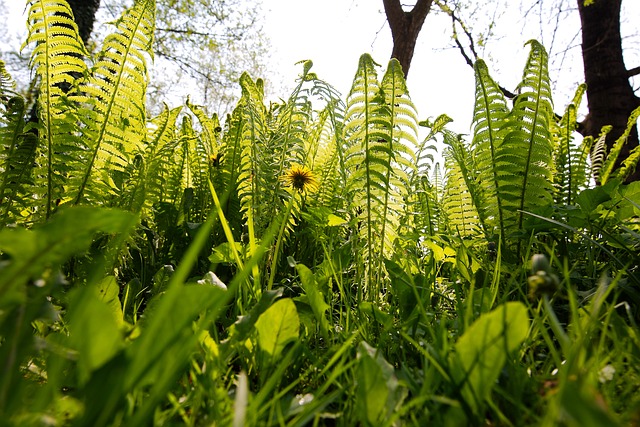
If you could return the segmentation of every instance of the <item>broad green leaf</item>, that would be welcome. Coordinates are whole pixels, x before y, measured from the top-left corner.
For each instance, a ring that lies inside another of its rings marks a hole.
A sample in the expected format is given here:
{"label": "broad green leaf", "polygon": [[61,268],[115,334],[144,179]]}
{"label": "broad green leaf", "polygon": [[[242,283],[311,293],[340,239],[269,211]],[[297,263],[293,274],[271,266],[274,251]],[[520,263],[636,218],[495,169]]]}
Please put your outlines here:
{"label": "broad green leaf", "polygon": [[337,226],[344,225],[348,222],[346,220],[338,216],[333,214],[329,214],[327,218],[327,225],[330,226]]}
{"label": "broad green leaf", "polygon": [[251,309],[247,314],[239,318],[230,328],[229,334],[232,339],[237,342],[244,341],[252,331],[255,324],[260,317],[272,304],[276,299],[282,296],[282,289],[277,289],[263,292],[259,301]]}
{"label": "broad green leaf", "polygon": [[390,314],[385,312],[376,304],[367,301],[363,301],[358,305],[359,311],[371,317],[375,321],[382,326],[387,330],[392,328],[393,324],[393,318]]}
{"label": "broad green leaf", "polygon": [[280,300],[275,303],[261,315],[255,325],[258,332],[258,341],[260,348],[272,356],[277,357],[288,343],[298,339],[300,324],[299,317],[294,303],[290,298]]}
{"label": "broad green leaf", "polygon": [[325,315],[326,311],[330,308],[326,302],[323,294],[319,289],[315,276],[311,270],[302,264],[297,264],[296,268],[300,277],[302,286],[308,298],[309,303],[318,323],[322,336],[326,339],[328,339],[328,334],[329,324]]}
{"label": "broad green leaf", "polygon": [[123,346],[123,338],[119,326],[120,319],[116,316],[113,308],[96,287],[86,287],[79,289],[72,294],[68,317],[69,336],[72,347],[78,351],[78,372],[80,384],[84,384],[90,377],[91,373],[109,361]]}
{"label": "broad green leaf", "polygon": [[[234,251],[233,248],[229,242],[224,242],[213,249],[212,253],[209,257],[209,259],[212,264],[227,263],[234,263],[235,261]],[[239,243],[234,243],[236,252],[242,252],[242,245]]]}
{"label": "broad green leaf", "polygon": [[397,408],[402,402],[406,395],[406,390],[399,385],[393,366],[387,362],[381,354],[367,343],[362,341],[358,349],[358,365],[356,369],[356,394],[355,409],[357,418],[365,425],[374,425],[386,420]]}
{"label": "broad green leaf", "polygon": [[0,251],[10,256],[11,260],[0,275],[0,299],[12,288],[30,279],[34,280],[38,278],[46,268],[60,265],[72,256],[86,251],[92,243],[95,233],[102,232],[111,234],[128,233],[138,221],[136,216],[126,212],[112,209],[89,207],[74,207],[59,211],[45,224],[31,230],[18,228],[14,229],[5,228],[0,233]]}
{"label": "broad green leaf", "polygon": [[484,401],[489,395],[509,354],[517,349],[528,335],[529,321],[526,308],[521,302],[508,302],[488,313],[481,315],[467,330],[459,339],[456,344],[452,362],[452,375],[457,383],[462,384],[462,395],[466,402],[476,413],[482,408]]}
{"label": "broad green leaf", "polygon": [[119,287],[114,276],[107,276],[98,283],[96,287],[99,297],[109,308],[112,312],[113,316],[117,319],[119,324],[121,324],[123,319],[123,315],[121,303],[118,296],[119,294]]}

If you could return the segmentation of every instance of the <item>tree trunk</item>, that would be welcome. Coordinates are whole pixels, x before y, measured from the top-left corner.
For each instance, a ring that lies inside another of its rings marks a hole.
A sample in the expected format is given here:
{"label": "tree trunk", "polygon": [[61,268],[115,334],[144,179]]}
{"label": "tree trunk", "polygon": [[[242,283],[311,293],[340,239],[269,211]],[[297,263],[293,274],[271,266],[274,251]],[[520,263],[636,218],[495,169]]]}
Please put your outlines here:
{"label": "tree trunk", "polygon": [[95,20],[95,16],[100,4],[100,0],[67,0],[67,1],[73,12],[75,21],[78,27],[80,36],[84,44],[86,45],[92,33]]}
{"label": "tree trunk", "polygon": [[[620,30],[620,13],[622,0],[597,0],[585,7],[586,0],[577,0],[582,27],[582,52],[587,88],[587,96],[589,113],[584,123],[583,135],[590,135],[597,138],[603,125],[612,125],[612,131],[607,135],[606,143],[609,150],[626,128],[630,113],[640,105],[640,100],[635,94],[629,82],[630,73],[626,68],[624,63]],[[638,145],[638,127],[634,127],[618,159],[618,164],[629,156],[629,151]],[[627,181],[640,180],[640,171],[638,166]]]}
{"label": "tree trunk", "polygon": [[413,9],[409,12],[405,12],[402,8],[400,0],[383,0],[386,16],[392,33],[393,43],[393,48],[391,57],[395,58],[399,61],[406,79],[407,78],[418,35],[430,10],[433,0],[418,0]]}

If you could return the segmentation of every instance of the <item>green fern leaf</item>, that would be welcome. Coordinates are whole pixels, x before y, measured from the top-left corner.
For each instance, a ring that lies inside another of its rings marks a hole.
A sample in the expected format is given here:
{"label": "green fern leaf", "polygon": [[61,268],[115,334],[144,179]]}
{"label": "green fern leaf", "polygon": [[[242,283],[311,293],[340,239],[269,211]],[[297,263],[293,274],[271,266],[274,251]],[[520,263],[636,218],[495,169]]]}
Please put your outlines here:
{"label": "green fern leaf", "polygon": [[582,189],[586,188],[588,181],[588,157],[592,140],[588,138],[583,139],[581,145],[573,144],[574,135],[577,128],[577,109],[586,89],[586,85],[580,85],[577,90],[572,103],[567,108],[559,123],[551,122],[551,126],[554,139],[554,162],[555,167],[554,176],[555,193],[554,198],[556,204],[563,204],[570,205],[574,204],[575,198]]}
{"label": "green fern leaf", "polygon": [[503,241],[505,227],[503,202],[498,194],[501,178],[496,167],[504,136],[502,129],[506,126],[506,120],[509,110],[505,99],[498,85],[489,75],[486,65],[483,60],[478,60],[474,66],[476,79],[476,94],[473,121],[474,136],[471,145],[475,163],[473,168],[476,172],[479,191],[478,213],[488,238],[497,231]]}
{"label": "green fern leaf", "polygon": [[414,167],[415,161],[414,155],[417,138],[417,123],[414,106],[411,102],[397,61],[391,60],[381,85],[378,81],[375,65],[370,55],[361,56],[359,66],[348,98],[344,129],[345,145],[345,167],[350,173],[347,179],[347,188],[353,198],[349,201],[357,213],[357,220],[363,224],[361,236],[363,244],[362,251],[367,268],[364,287],[371,298],[378,298],[385,258],[392,255],[395,241],[398,235],[401,205],[406,199],[408,178],[407,171]]}
{"label": "green fern leaf", "polygon": [[146,146],[135,158],[139,159],[129,164],[136,169],[126,174],[132,178],[126,187],[125,193],[122,198],[121,206],[135,212],[142,211],[145,216],[150,215],[152,207],[158,203],[165,201],[165,194],[180,194],[184,188],[171,188],[167,177],[172,175],[172,170],[177,167],[176,156],[177,146],[179,138],[176,134],[176,122],[182,107],[175,108],[170,110],[165,107],[161,114],[150,121]]}
{"label": "green fern leaf", "polygon": [[466,174],[461,167],[460,160],[453,152],[454,148],[450,148],[444,152],[447,171],[447,180],[442,205],[442,212],[446,219],[447,228],[462,238],[475,237],[479,234],[480,229],[479,218],[474,202],[465,179]]}
{"label": "green fern leaf", "polygon": [[24,99],[19,96],[13,96],[7,103],[6,112],[0,110],[0,152],[0,219],[0,225],[5,225],[12,221],[21,220],[21,211],[30,207],[33,191],[32,171],[38,142],[35,133],[23,133],[26,108]]}
{"label": "green fern leaf", "polygon": [[[265,179],[270,181],[278,178],[268,176],[271,169],[265,152],[268,139],[267,111],[263,103],[263,94],[256,83],[250,77],[246,72],[239,78],[243,94],[239,105],[242,105],[243,120],[241,143],[240,170],[237,181],[238,185],[238,193],[245,219],[253,218],[257,223],[256,230],[265,230],[271,218],[262,210],[265,206],[265,200],[271,200],[271,188],[265,183]],[[262,191],[265,188],[267,195]]]}
{"label": "green fern leaf", "polygon": [[600,173],[600,180],[601,184],[605,184],[610,178],[618,178],[622,180],[626,179],[634,170],[640,158],[640,152],[636,147],[624,161],[620,168],[614,171],[615,164],[623,147],[626,143],[631,130],[635,127],[640,115],[640,106],[631,112],[631,114],[628,120],[627,126],[624,132],[615,142],[605,160]]}
{"label": "green fern leaf", "polygon": [[6,69],[5,63],[0,58],[0,105],[3,105],[5,109],[11,97],[12,98],[18,94],[15,91],[15,82],[11,76]]}
{"label": "green fern leaf", "polygon": [[97,203],[108,194],[118,195],[119,189],[110,182],[114,172],[123,172],[135,154],[141,151],[146,134],[146,118],[145,105],[147,70],[146,62],[148,57],[152,57],[152,46],[155,23],[155,0],[137,0],[115,24],[117,31],[106,38],[96,63],[88,80],[79,87],[83,94],[78,100],[88,106],[80,116],[83,121],[82,138],[90,144],[86,160],[79,175],[73,184],[74,204],[86,201]]}
{"label": "green fern leaf", "polygon": [[36,186],[39,190],[38,198],[45,203],[43,211],[47,219],[51,214],[55,206],[63,197],[67,177],[76,170],[75,166],[82,161],[82,153],[86,148],[85,141],[77,138],[76,125],[77,121],[74,114],[75,107],[67,100],[74,97],[75,91],[71,89],[86,75],[86,65],[82,58],[87,55],[80,37],[70,8],[66,1],[58,0],[49,1],[37,0],[30,3],[28,15],[28,37],[23,46],[32,45],[31,66],[40,81],[37,106],[39,119],[38,132],[40,140],[37,177],[40,183]]}
{"label": "green fern leaf", "polygon": [[514,232],[523,228],[525,212],[534,210],[551,204],[553,200],[552,176],[553,166],[552,152],[553,146],[550,131],[550,121],[552,117],[551,91],[548,73],[548,57],[543,47],[537,41],[530,41],[531,49],[522,81],[518,87],[519,93],[507,122],[502,131],[505,135],[496,155],[495,173],[498,180],[498,193],[504,212],[504,222],[509,231]]}

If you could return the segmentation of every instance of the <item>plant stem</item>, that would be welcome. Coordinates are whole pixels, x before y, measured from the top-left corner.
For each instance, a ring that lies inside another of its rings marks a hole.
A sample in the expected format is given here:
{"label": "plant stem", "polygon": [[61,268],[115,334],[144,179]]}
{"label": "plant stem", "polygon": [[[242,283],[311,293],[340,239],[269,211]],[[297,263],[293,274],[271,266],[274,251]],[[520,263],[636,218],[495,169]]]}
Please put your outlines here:
{"label": "plant stem", "polygon": [[295,192],[290,199],[287,205],[285,213],[283,217],[275,247],[274,248],[274,253],[272,259],[270,271],[270,275],[267,289],[271,290],[273,286],[275,278],[275,273],[277,268],[277,264],[279,257],[280,247],[282,243],[283,238],[285,229],[289,219],[297,194]]}

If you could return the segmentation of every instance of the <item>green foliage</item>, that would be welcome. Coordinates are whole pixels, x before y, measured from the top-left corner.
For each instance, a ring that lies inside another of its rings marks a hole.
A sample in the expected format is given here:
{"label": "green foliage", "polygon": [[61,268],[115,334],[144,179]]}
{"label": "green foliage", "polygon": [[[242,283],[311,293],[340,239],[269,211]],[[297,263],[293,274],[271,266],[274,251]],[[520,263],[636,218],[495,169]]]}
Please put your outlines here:
{"label": "green foliage", "polygon": [[495,310],[482,316],[468,328],[455,344],[455,349],[452,373],[455,381],[462,385],[461,393],[473,413],[478,413],[484,402],[490,396],[490,392],[499,376],[503,366],[510,354],[517,350],[527,337],[529,326],[528,316],[526,307],[518,302],[509,302],[500,306]]}
{"label": "green foliage", "polygon": [[[35,47],[32,65],[43,81],[38,124],[25,126],[25,102],[11,91],[11,78],[0,68],[1,207],[0,258],[0,417],[6,425],[40,424],[43,420],[72,425],[347,425],[515,425],[623,425],[631,423],[640,405],[639,317],[640,187],[621,183],[637,154],[618,169],[613,168],[619,144],[607,156],[599,139],[588,158],[592,140],[573,141],[582,86],[560,120],[554,121],[544,48],[534,41],[512,109],[480,60],[476,65],[476,101],[471,138],[447,130],[448,116],[419,122],[397,61],[391,60],[381,81],[373,58],[362,55],[346,103],[304,63],[296,87],[286,100],[266,105],[262,82],[244,74],[239,81],[243,96],[224,123],[197,105],[164,109],[157,117],[147,118],[144,103],[154,15],[154,2],[138,0],[123,16],[95,59],[83,51],[66,2],[31,2],[30,41]],[[444,141],[444,170],[433,159],[435,142]],[[304,178],[299,189],[288,179],[293,172]],[[428,135],[418,141],[420,124]],[[591,172],[602,186],[590,183]]]}
{"label": "green foliage", "polygon": [[261,348],[273,358],[277,358],[282,352],[285,346],[299,337],[299,320],[295,305],[291,299],[281,299],[275,303],[263,313],[255,324],[258,335],[258,342]]}

